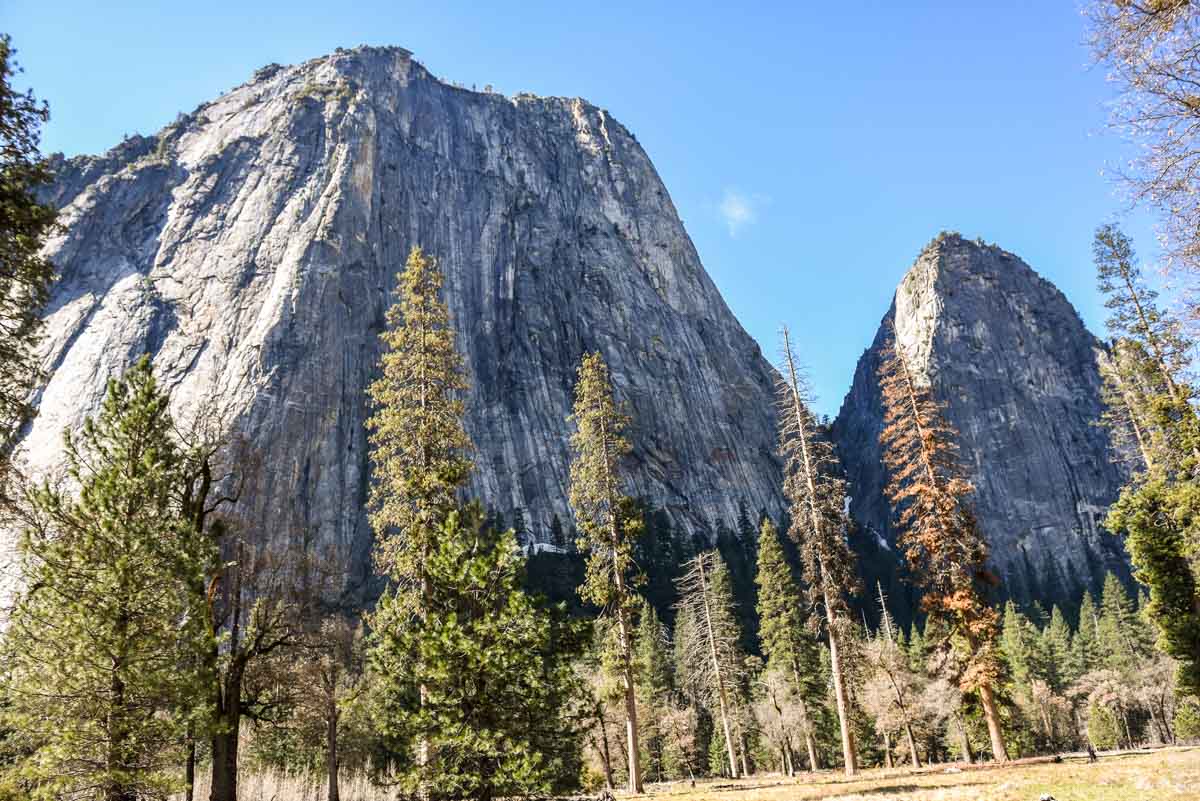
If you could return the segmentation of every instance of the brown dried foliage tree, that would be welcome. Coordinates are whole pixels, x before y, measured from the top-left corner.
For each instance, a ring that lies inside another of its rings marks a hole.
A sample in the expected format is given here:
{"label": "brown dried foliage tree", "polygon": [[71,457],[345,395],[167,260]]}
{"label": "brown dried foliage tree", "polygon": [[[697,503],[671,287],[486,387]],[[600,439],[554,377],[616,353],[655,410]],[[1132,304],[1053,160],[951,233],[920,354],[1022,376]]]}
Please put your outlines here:
{"label": "brown dried foliage tree", "polygon": [[880,436],[889,477],[887,494],[897,514],[900,531],[898,541],[923,591],[922,608],[933,618],[946,623],[948,635],[942,644],[955,658],[954,671],[962,690],[979,692],[996,761],[1008,760],[995,697],[995,687],[1000,676],[1000,661],[997,648],[998,614],[985,598],[985,587],[998,581],[985,567],[988,551],[970,506],[971,482],[963,475],[953,428],[948,423],[929,386],[920,384],[900,350],[892,330],[878,374],[885,414],[885,427]]}

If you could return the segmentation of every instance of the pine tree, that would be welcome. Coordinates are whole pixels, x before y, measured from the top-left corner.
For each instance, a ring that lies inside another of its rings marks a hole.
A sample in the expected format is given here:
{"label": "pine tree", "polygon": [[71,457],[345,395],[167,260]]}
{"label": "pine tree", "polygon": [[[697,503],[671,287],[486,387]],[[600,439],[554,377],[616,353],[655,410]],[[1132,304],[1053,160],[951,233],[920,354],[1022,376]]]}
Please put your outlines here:
{"label": "pine tree", "polygon": [[[380,337],[386,348],[382,358],[382,376],[367,389],[374,410],[367,422],[373,478],[370,500],[370,520],[376,536],[375,566],[390,579],[391,585],[378,604],[380,619],[401,625],[411,611],[422,621],[430,611],[431,589],[425,569],[445,517],[455,508],[457,495],[471,470],[470,443],[462,424],[464,406],[459,396],[468,388],[462,358],[456,349],[448,309],[440,297],[442,277],[434,260],[413,246],[386,317],[387,327]],[[431,757],[427,742],[417,742],[419,766],[426,767]]]}
{"label": "pine tree", "polygon": [[390,686],[375,713],[378,725],[392,738],[427,744],[431,759],[400,772],[399,785],[403,791],[436,799],[485,799],[550,795],[570,789],[580,771],[579,728],[582,710],[574,708],[581,691],[573,665],[587,638],[580,624],[538,608],[521,588],[522,561],[514,533],[486,525],[477,503],[449,513],[433,538],[424,566],[428,586],[429,613],[415,626],[398,604],[384,607],[375,615],[376,643],[369,655],[376,674],[388,678]]}
{"label": "pine tree", "polygon": [[799,547],[809,603],[813,608],[823,608],[836,707],[839,720],[845,772],[851,776],[857,771],[857,758],[850,717],[851,707],[840,643],[852,628],[845,596],[858,588],[853,559],[845,537],[844,482],[838,475],[838,464],[831,443],[818,435],[817,422],[808,405],[808,392],[791,347],[788,330],[785,326],[782,330],[783,367],[780,388],[780,450],[786,462],[784,492],[790,503],[791,535]]}
{"label": "pine tree", "polygon": [[[382,374],[368,389],[374,411],[367,423],[374,480],[371,491],[371,522],[377,538],[376,565],[396,582],[421,591],[423,562],[434,545],[433,539],[446,515],[456,508],[457,495],[472,468],[468,454],[472,446],[462,424],[464,408],[461,396],[468,388],[462,357],[456,350],[448,309],[440,297],[443,278],[434,260],[417,247],[412,248],[395,294],[396,299],[386,316],[387,327],[380,337],[387,349],[381,358]],[[420,598],[409,599],[420,607]]]}
{"label": "pine tree", "polygon": [[4,641],[6,720],[34,750],[17,771],[44,798],[88,795],[108,801],[124,801],[167,793],[175,785],[171,774],[179,758],[184,720],[172,713],[201,691],[192,672],[180,669],[204,643],[188,622],[197,612],[182,587],[185,577],[202,569],[193,559],[178,502],[182,459],[166,397],[158,388],[145,356],[119,381],[111,380],[99,416],[86,419],[79,435],[66,432],[65,453],[70,479],[80,487],[77,497],[47,483],[30,493],[31,522],[18,545],[24,591],[17,600]]}
{"label": "pine tree", "polygon": [[738,743],[742,737],[735,737],[738,689],[743,667],[743,655],[738,647],[739,633],[728,571],[717,551],[706,551],[698,555],[685,565],[685,573],[677,582],[681,597],[679,604],[681,615],[689,621],[686,640],[681,640],[685,653],[684,660],[708,707],[720,719],[731,778],[739,775]]}
{"label": "pine tree", "polygon": [[1086,674],[1100,667],[1102,659],[1099,648],[1099,616],[1091,593],[1086,591],[1080,604],[1079,622],[1071,641],[1071,664],[1070,671],[1074,682]]}
{"label": "pine tree", "polygon": [[1109,224],[1098,229],[1093,247],[1100,286],[1112,314],[1106,324],[1114,341],[1113,369],[1108,372],[1110,419],[1127,419],[1138,426],[1145,470],[1135,473],[1108,514],[1107,529],[1124,533],[1137,579],[1150,589],[1149,613],[1159,629],[1159,648],[1179,662],[1178,682],[1183,693],[1200,694],[1200,576],[1193,556],[1200,538],[1200,484],[1195,477],[1200,465],[1200,419],[1193,405],[1195,391],[1181,378],[1188,365],[1188,347],[1178,320],[1157,306],[1155,293],[1143,281],[1130,241],[1118,228]]}
{"label": "pine tree", "polygon": [[819,769],[814,732],[808,711],[823,690],[819,685],[819,659],[816,644],[806,630],[800,589],[785,558],[778,531],[770,519],[764,518],[758,540],[759,544],[757,570],[759,630],[762,650],[771,667],[788,678],[799,700],[800,721],[811,771]]}
{"label": "pine tree", "polygon": [[1061,692],[1078,677],[1069,673],[1071,658],[1071,630],[1059,607],[1056,605],[1052,607],[1050,622],[1042,632],[1043,648],[1047,654],[1052,670],[1048,683],[1052,690],[1057,693]]}
{"label": "pine tree", "polygon": [[673,686],[672,665],[669,652],[670,642],[666,628],[651,604],[644,598],[641,602],[634,637],[634,660],[639,709],[642,713],[641,719],[642,729],[640,738],[646,758],[644,770],[658,781],[663,781],[664,757],[667,735],[662,725],[663,717],[670,709]]}
{"label": "pine tree", "polygon": [[41,375],[34,353],[42,325],[39,314],[49,295],[49,288],[54,278],[53,266],[40,254],[42,243],[53,230],[57,213],[52,205],[38,201],[37,192],[53,179],[48,163],[39,153],[40,128],[49,118],[48,106],[37,101],[31,90],[21,94],[11,84],[19,70],[9,35],[0,35],[0,502],[8,499],[6,487],[11,438],[32,412],[27,399]]}
{"label": "pine tree", "polygon": [[621,494],[619,470],[621,459],[629,453],[630,446],[623,433],[629,421],[614,399],[608,368],[597,352],[585,355],[579,368],[572,419],[577,428],[570,441],[576,456],[571,466],[570,498],[580,532],[579,549],[588,554],[586,578],[579,595],[615,616],[617,626],[626,714],[626,737],[630,764],[629,787],[631,792],[642,792],[635,678],[633,668],[631,617],[633,593],[629,585],[632,568],[632,545],[639,533],[640,519],[631,500]]}
{"label": "pine tree", "polygon": [[893,330],[878,373],[885,412],[885,427],[880,437],[889,474],[888,496],[897,513],[901,533],[898,541],[905,552],[910,568],[923,588],[922,608],[934,618],[949,622],[951,641],[961,666],[959,681],[965,691],[979,691],[995,760],[1008,760],[994,691],[1001,672],[996,645],[998,616],[985,599],[985,585],[996,582],[986,570],[987,549],[968,502],[973,489],[959,465],[954,431],[948,425],[928,386],[920,386],[900,351]]}

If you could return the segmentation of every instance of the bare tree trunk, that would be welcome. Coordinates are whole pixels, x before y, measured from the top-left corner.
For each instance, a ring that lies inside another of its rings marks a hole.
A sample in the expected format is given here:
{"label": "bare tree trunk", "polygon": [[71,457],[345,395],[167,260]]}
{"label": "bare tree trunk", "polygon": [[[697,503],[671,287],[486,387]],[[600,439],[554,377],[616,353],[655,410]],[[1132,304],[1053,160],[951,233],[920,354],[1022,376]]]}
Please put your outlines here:
{"label": "bare tree trunk", "polygon": [[820,768],[817,756],[815,740],[812,734],[812,726],[807,703],[801,691],[802,684],[800,675],[798,662],[794,659],[792,665],[799,701],[801,720],[810,770],[815,773]]}
{"label": "bare tree trunk", "polygon": [[965,723],[960,716],[956,714],[954,719],[960,734],[960,742],[963,753],[963,757],[968,764],[972,764],[975,762],[974,755]]}
{"label": "bare tree trunk", "polygon": [[1000,724],[999,716],[992,689],[991,684],[985,683],[979,687],[980,696],[991,744],[993,759],[998,762],[1008,762],[1008,756]]}
{"label": "bare tree trunk", "polygon": [[732,778],[738,778],[737,756],[731,729],[726,692],[715,640],[715,634],[712,627],[711,607],[709,601],[707,579],[704,568],[704,555],[696,560],[699,572],[701,596],[703,600],[705,615],[706,634],[717,687],[720,715],[727,747],[727,754]]}
{"label": "bare tree trunk", "polygon": [[740,761],[742,772],[742,776],[750,776],[750,771],[747,755],[747,744],[744,733],[741,727],[740,721],[736,721],[736,725],[738,732],[738,740]]}
{"label": "bare tree trunk", "polygon": [[892,754],[892,748],[890,735],[886,730],[882,733],[884,744],[884,751],[885,767],[888,769],[894,769],[894,764]]}
{"label": "bare tree trunk", "polygon": [[906,720],[905,725],[905,730],[909,748],[911,764],[915,768],[921,767],[921,762],[919,758],[915,737],[910,723]]}
{"label": "bare tree trunk", "polygon": [[841,739],[846,775],[851,776],[857,772],[857,757],[849,717],[849,703],[845,686],[843,670],[835,628],[836,624],[830,602],[830,593],[827,588],[825,592],[826,603],[825,603],[832,673],[837,711],[839,718]]}
{"label": "bare tree trunk", "polygon": [[600,720],[602,732],[601,741],[598,745],[593,733],[590,737],[593,746],[601,756],[603,772],[605,777],[606,789],[611,790],[615,789],[611,763],[611,758],[603,718],[601,715]]}
{"label": "bare tree trunk", "polygon": [[328,801],[340,801],[339,776],[338,734],[339,712],[337,708],[336,699],[331,697],[327,717],[327,756],[328,788]]}
{"label": "bare tree trunk", "polygon": [[[833,605],[833,591],[830,586],[823,558],[818,557],[817,562],[820,575],[815,579],[821,581],[830,649],[831,665],[837,709],[841,731],[841,739],[846,775],[854,775],[857,769],[857,761],[852,733],[849,726],[849,705],[844,683],[844,676],[837,640],[835,615]],[[828,524],[822,517],[816,506],[817,493],[814,475],[815,469],[810,460],[808,441],[805,432],[805,414],[801,404],[799,384],[786,327],[783,330],[785,356],[790,379],[792,410],[801,448],[803,468],[808,491],[808,509],[814,534],[819,535]]]}
{"label": "bare tree trunk", "polygon": [[[622,606],[618,611],[618,620],[620,643],[622,654],[622,672],[626,718],[626,729],[628,772],[628,788],[631,793],[643,793],[642,780],[640,770],[636,700],[632,664],[631,641],[627,610]],[[624,593],[621,589],[622,605],[624,602]],[[618,585],[623,587],[623,583],[618,579]]]}

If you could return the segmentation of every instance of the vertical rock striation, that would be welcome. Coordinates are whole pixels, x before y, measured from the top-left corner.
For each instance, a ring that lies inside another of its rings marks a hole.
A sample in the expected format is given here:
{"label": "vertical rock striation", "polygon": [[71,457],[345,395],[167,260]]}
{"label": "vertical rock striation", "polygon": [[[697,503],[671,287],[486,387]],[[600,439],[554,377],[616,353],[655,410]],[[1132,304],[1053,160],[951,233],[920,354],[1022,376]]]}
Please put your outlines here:
{"label": "vertical rock striation", "polygon": [[832,428],[853,492],[851,511],[865,539],[894,552],[896,530],[885,494],[886,477],[879,441],[883,415],[877,376],[888,321],[893,321],[899,346],[921,380],[929,382],[959,435],[960,455],[976,487],[975,510],[991,549],[991,563],[1003,582],[1002,592],[1020,601],[1076,603],[1083,587],[1096,588],[1107,569],[1128,578],[1128,564],[1119,540],[1101,530],[1106,507],[1115,499],[1124,478],[1106,431],[1097,425],[1102,409],[1100,376],[1096,358],[1103,346],[1088,331],[1064,295],[1013,254],[950,234],[940,236],[924,251],[902,281],[873,343],[859,360],[851,389]]}
{"label": "vertical rock striation", "polygon": [[568,415],[576,366],[585,350],[601,349],[634,419],[630,492],[668,510],[684,528],[735,516],[738,502],[778,510],[780,470],[775,457],[771,370],[709,280],[660,179],[636,139],[604,111],[581,100],[468,91],[437,80],[400,48],[358,48],[290,67],[264,67],[252,80],[176,121],[156,136],[131,138],[102,157],[60,160],[52,199],[62,210],[63,231],[47,247],[62,275],[50,304],[43,356],[49,379],[20,447],[32,473],[51,471],[59,457],[61,432],[98,408],[106,383],[146,351],[183,416],[210,399],[219,399],[228,431],[244,437],[259,465],[241,514],[264,537],[308,540],[337,554],[353,596],[369,574],[370,534],[364,511],[368,477],[364,389],[376,371],[384,310],[409,247],[418,243],[438,257],[446,274],[446,295],[472,377],[467,427],[478,448],[471,492],[506,515],[521,507],[533,538],[544,538],[554,515],[567,522]]}

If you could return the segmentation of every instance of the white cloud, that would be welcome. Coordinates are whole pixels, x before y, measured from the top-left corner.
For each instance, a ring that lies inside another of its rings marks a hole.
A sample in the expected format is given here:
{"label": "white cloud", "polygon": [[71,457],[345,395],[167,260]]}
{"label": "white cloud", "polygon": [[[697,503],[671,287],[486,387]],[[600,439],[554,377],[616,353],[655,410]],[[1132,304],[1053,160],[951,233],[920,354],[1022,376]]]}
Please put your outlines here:
{"label": "white cloud", "polygon": [[719,214],[727,226],[730,236],[736,238],[744,228],[757,222],[759,210],[769,202],[769,197],[759,194],[748,194],[735,188],[727,188],[718,207]]}

